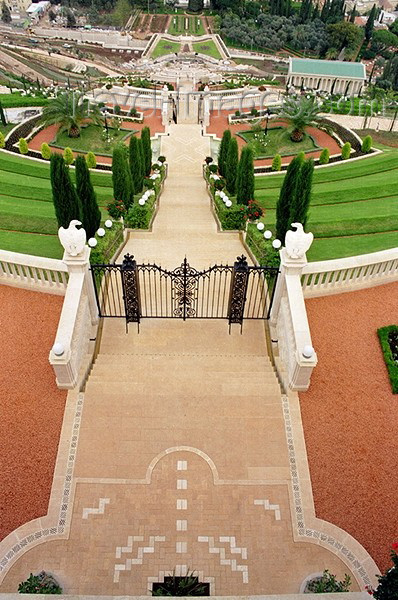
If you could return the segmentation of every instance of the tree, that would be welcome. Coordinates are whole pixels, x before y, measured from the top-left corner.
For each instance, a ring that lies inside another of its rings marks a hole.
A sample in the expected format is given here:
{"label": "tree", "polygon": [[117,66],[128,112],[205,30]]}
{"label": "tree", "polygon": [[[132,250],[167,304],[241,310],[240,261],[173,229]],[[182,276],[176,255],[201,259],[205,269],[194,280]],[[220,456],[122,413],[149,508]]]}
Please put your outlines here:
{"label": "tree", "polygon": [[67,9],[66,16],[67,22],[66,24],[67,28],[72,28],[76,27],[76,19],[74,14],[71,9]]}
{"label": "tree", "polygon": [[88,152],[85,156],[85,158],[87,165],[89,169],[94,168],[96,168],[97,163],[95,154],[92,152]]}
{"label": "tree", "polygon": [[143,152],[144,160],[144,175],[148,177],[151,171],[152,157],[151,141],[150,136],[150,131],[149,127],[144,127],[141,132],[141,136]]}
{"label": "tree", "polygon": [[41,145],[41,154],[43,159],[48,160],[50,159],[51,155],[51,150],[48,144],[44,142]]}
{"label": "tree", "polygon": [[189,0],[188,5],[188,9],[191,13],[192,12],[198,13],[202,11],[204,6],[204,0]]}
{"label": "tree", "polygon": [[11,22],[11,14],[8,6],[5,2],[4,0],[3,0],[2,4],[1,15],[1,20],[5,23],[7,24]]}
{"label": "tree", "polygon": [[143,181],[145,174],[145,173],[144,153],[142,140],[143,139],[139,138],[137,139],[138,145],[139,146],[137,146],[140,158],[139,164],[140,164],[141,171],[140,176],[140,181],[139,185],[138,192],[142,191],[143,185]]}
{"label": "tree", "polygon": [[346,142],[342,147],[342,149],[341,156],[343,160],[350,158],[351,150],[351,144],[348,142]]}
{"label": "tree", "polygon": [[282,165],[281,156],[280,154],[276,154],[272,162],[272,170],[275,171],[280,171]]}
{"label": "tree", "polygon": [[236,186],[236,180],[239,157],[238,145],[236,137],[232,137],[228,148],[228,152],[225,169],[226,186],[228,191],[232,194],[235,194]]}
{"label": "tree", "polygon": [[90,172],[85,159],[81,154],[76,159],[75,167],[76,183],[76,190],[80,200],[82,213],[82,222],[88,238],[94,237],[95,234],[101,222],[101,213],[99,209],[95,192],[92,183],[91,184]]}
{"label": "tree", "polygon": [[243,147],[237,170],[236,186],[237,204],[247,204],[250,200],[254,199],[254,176],[253,153],[252,149],[247,145]]}
{"label": "tree", "polygon": [[21,154],[27,154],[29,150],[28,145],[26,141],[26,139],[21,137],[22,138],[19,138],[18,144],[19,150]]}
{"label": "tree", "polygon": [[347,21],[341,21],[327,26],[327,44],[329,48],[335,48],[338,53],[344,48],[350,52],[356,51],[363,38],[363,30],[354,24]]}
{"label": "tree", "polygon": [[298,176],[296,192],[291,203],[290,212],[289,225],[295,222],[302,223],[303,227],[305,227],[307,222],[309,205],[311,199],[312,183],[314,167],[314,161],[310,159],[302,163]]}
{"label": "tree", "polygon": [[1,124],[5,127],[7,123],[6,117],[4,111],[1,101],[0,102],[0,118]]}
{"label": "tree", "polygon": [[295,97],[293,96],[288,96],[281,107],[278,112],[278,116],[283,119],[288,121],[289,126],[292,128],[291,139],[296,142],[302,141],[305,132],[305,128],[309,126],[314,125],[319,118],[319,114],[320,110],[313,97],[308,98],[304,96]]}
{"label": "tree", "polygon": [[64,160],[67,165],[71,165],[74,161],[74,156],[72,151],[70,147],[66,147],[64,150],[63,155]]}
{"label": "tree", "polygon": [[328,148],[324,148],[321,153],[321,154],[319,158],[319,164],[323,165],[324,164],[328,164],[329,162],[330,156],[330,152]]}
{"label": "tree", "polygon": [[391,559],[394,565],[383,575],[378,577],[378,581],[379,581],[377,589],[373,591],[373,597],[377,600],[391,600],[398,597],[398,556],[397,552],[398,548],[398,543],[393,543],[391,553]]}
{"label": "tree", "polygon": [[60,227],[68,228],[70,223],[73,219],[81,220],[81,207],[79,198],[70,178],[69,168],[66,164],[61,154],[57,153],[53,153],[50,160],[50,177],[54,207],[59,228]]}
{"label": "tree", "polygon": [[117,201],[122,201],[127,210],[133,201],[134,196],[130,170],[127,163],[126,154],[126,149],[120,145],[114,148],[112,162],[112,175],[114,198]]}
{"label": "tree", "polygon": [[224,130],[222,138],[220,143],[218,155],[218,166],[219,172],[221,176],[225,177],[225,168],[228,151],[229,144],[231,139],[231,131],[228,129]]}
{"label": "tree", "polygon": [[357,16],[356,7],[356,3],[355,3],[352,9],[349,21],[351,23],[355,23],[355,17]]}
{"label": "tree", "polygon": [[142,186],[143,182],[142,173],[141,154],[138,147],[139,145],[139,140],[133,134],[130,138],[129,147],[129,163],[132,180],[135,193],[138,193],[142,191]]}
{"label": "tree", "polygon": [[56,15],[54,11],[51,9],[50,8],[48,15],[49,19],[51,22],[55,20],[56,19]]}
{"label": "tree", "polygon": [[102,115],[97,104],[90,104],[89,100],[80,92],[65,91],[49,102],[43,109],[41,123],[46,126],[55,124],[59,125],[60,131],[67,130],[69,137],[76,138],[80,136],[80,126],[83,120],[90,119],[97,125],[102,124]]}
{"label": "tree", "polygon": [[378,30],[373,33],[372,40],[372,47],[379,53],[383,52],[390,47],[394,48],[398,48],[398,36],[391,32],[386,30]]}
{"label": "tree", "polygon": [[365,38],[368,42],[371,39],[373,31],[376,12],[376,4],[373,4],[372,8],[368,17],[365,27]]}
{"label": "tree", "polygon": [[291,224],[290,218],[291,206],[294,200],[298,183],[300,170],[303,162],[303,154],[299,153],[290,163],[283,181],[279,197],[276,208],[276,237],[284,244],[285,236]]}

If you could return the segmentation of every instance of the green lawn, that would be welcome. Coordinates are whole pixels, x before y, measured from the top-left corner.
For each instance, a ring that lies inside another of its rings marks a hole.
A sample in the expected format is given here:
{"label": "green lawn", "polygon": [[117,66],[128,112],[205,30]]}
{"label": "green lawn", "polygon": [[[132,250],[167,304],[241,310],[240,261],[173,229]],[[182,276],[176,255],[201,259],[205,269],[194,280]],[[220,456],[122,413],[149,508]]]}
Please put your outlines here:
{"label": "green lawn", "polygon": [[173,53],[179,53],[181,45],[177,42],[173,42],[165,39],[160,39],[153,50],[151,54],[152,59],[157,57]]}
{"label": "green lawn", "polygon": [[76,138],[70,138],[66,131],[57,133],[54,145],[64,148],[69,147],[73,150],[86,152],[91,151],[110,155],[114,146],[130,137],[134,130],[119,129],[119,130],[109,127],[109,143],[102,127],[95,125],[90,125],[86,127],[82,127],[80,137]]}
{"label": "green lawn", "polygon": [[0,94],[0,100],[3,108],[26,107],[35,106],[42,106],[48,103],[48,99],[41,97],[26,96],[22,96],[20,92],[13,92],[15,93]]}
{"label": "green lawn", "polygon": [[15,124],[11,123],[7,123],[4,127],[0,122],[0,132],[4,134],[5,137],[15,126]]}
{"label": "green lawn", "polygon": [[198,52],[198,53],[210,56],[217,59],[221,59],[222,58],[213,40],[210,39],[202,42],[197,42],[192,44],[194,52]]}
{"label": "green lawn", "polygon": [[[172,35],[181,35],[185,34],[196,35],[202,35],[206,34],[201,17],[178,15],[173,15],[171,19],[169,28],[168,29],[168,33]],[[185,26],[188,22],[188,27]]]}
{"label": "green lawn", "polygon": [[[0,248],[25,253],[58,258],[62,257],[62,249],[57,236],[57,226],[51,192],[49,163],[42,163],[10,153],[0,152]],[[113,198],[112,177],[110,173],[92,173],[92,181],[94,185],[103,218],[107,218],[106,204]],[[72,167],[70,171],[73,181],[75,177]]]}
{"label": "green lawn", "polygon": [[[315,240],[308,256],[310,260],[322,260],[376,251],[398,245],[398,151],[393,151],[351,163],[342,163],[315,171],[313,190],[307,228],[314,233]],[[256,198],[265,210],[264,222],[271,230],[275,230],[275,209],[284,175],[256,177]],[[255,239],[261,243],[261,234],[254,232]]]}
{"label": "green lawn", "polygon": [[258,132],[247,130],[241,131],[236,134],[244,139],[252,149],[255,157],[259,158],[274,157],[278,152],[281,156],[295,154],[301,151],[306,152],[316,150],[318,147],[311,136],[305,134],[302,141],[298,143],[294,142],[290,139],[290,133],[286,128],[278,127],[269,129],[266,135],[264,131]]}

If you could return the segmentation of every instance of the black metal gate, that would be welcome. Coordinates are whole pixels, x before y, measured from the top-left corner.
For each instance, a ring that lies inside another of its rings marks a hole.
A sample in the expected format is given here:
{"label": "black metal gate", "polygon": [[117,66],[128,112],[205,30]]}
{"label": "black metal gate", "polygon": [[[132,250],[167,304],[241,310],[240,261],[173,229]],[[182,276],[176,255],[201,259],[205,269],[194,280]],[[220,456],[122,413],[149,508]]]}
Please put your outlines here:
{"label": "black metal gate", "polygon": [[177,269],[169,271],[155,264],[137,264],[133,256],[126,254],[122,264],[99,264],[91,266],[98,308],[100,317],[117,317],[126,319],[126,323],[138,323],[145,318],[171,318],[226,319],[230,324],[235,323],[242,324],[245,319],[269,319],[269,317],[279,268],[250,266],[244,256],[238,257],[233,266],[225,265],[215,265],[205,270],[199,271],[191,267],[186,258]]}

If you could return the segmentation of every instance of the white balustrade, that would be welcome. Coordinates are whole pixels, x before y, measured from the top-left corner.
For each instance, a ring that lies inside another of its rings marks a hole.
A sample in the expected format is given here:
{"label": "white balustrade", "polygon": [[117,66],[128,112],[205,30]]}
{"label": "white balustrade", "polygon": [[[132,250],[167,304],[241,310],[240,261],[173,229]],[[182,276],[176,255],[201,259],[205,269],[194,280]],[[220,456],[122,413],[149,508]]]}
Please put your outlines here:
{"label": "white balustrade", "polygon": [[64,262],[60,260],[13,252],[0,250],[0,283],[12,286],[55,294],[64,295],[67,286],[68,278],[67,267]]}

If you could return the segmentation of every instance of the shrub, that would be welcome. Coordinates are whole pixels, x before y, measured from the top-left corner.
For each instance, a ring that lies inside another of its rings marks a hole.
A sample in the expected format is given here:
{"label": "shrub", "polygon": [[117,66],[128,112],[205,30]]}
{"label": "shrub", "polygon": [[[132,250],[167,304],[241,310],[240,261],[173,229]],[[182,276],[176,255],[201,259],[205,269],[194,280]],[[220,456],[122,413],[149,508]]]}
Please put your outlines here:
{"label": "shrub", "polygon": [[373,595],[376,600],[390,600],[398,597],[398,544],[397,542],[392,544],[391,557],[393,564],[394,565],[385,572],[382,576],[378,576],[378,585],[377,589],[373,591]]}
{"label": "shrub", "polygon": [[343,581],[338,581],[335,575],[331,574],[328,570],[325,570],[320,578],[316,578],[307,584],[307,588],[309,592],[314,593],[348,592],[351,583],[351,579],[349,575],[345,574]]}
{"label": "shrub", "polygon": [[112,89],[113,85],[111,83],[107,83],[109,84],[105,84],[107,85],[105,86],[107,90],[108,90]]}
{"label": "shrub", "polygon": [[215,174],[218,172],[218,165],[214,163],[212,164],[210,164],[208,168],[209,172]]}
{"label": "shrub", "polygon": [[87,165],[89,169],[94,168],[96,167],[97,163],[95,154],[92,152],[88,152],[85,156],[85,158]]}
{"label": "shrub", "polygon": [[53,576],[48,574],[44,570],[37,575],[30,574],[29,578],[25,581],[20,583],[18,587],[18,592],[24,594],[22,593],[31,594],[62,594],[62,589],[57,582]]}
{"label": "shrub", "polygon": [[161,167],[159,164],[155,163],[151,166],[152,171],[156,171],[156,172],[160,171]]}
{"label": "shrub", "polygon": [[48,160],[51,158],[51,150],[48,144],[44,142],[41,145],[41,155],[43,159]]}
{"label": "shrub", "polygon": [[393,325],[380,328],[377,333],[379,338],[384,358],[388,372],[392,388],[393,394],[398,394],[398,326]]}
{"label": "shrub", "polygon": [[131,228],[138,229],[147,229],[149,225],[150,219],[150,213],[148,209],[145,205],[141,206],[137,204],[133,204],[130,208],[127,215],[126,220],[127,226]]}
{"label": "shrub", "polygon": [[1,131],[0,134],[0,148],[4,148],[5,146],[5,137],[3,133]]}
{"label": "shrub", "polygon": [[321,153],[319,159],[319,164],[328,164],[329,162],[330,156],[330,152],[328,148],[324,148]]}
{"label": "shrub", "polygon": [[225,185],[225,180],[221,178],[219,179],[214,181],[214,189],[219,191],[223,189],[224,189]]}
{"label": "shrub", "polygon": [[369,135],[368,135],[363,139],[362,146],[362,152],[367,153],[368,153],[371,151],[373,143],[373,140],[371,136]]}
{"label": "shrub", "polygon": [[239,117],[241,114],[239,110],[236,110],[234,114],[235,114],[235,116]]}
{"label": "shrub", "polygon": [[275,171],[279,171],[281,170],[282,162],[281,156],[280,154],[276,154],[274,157],[272,164],[272,170]]}
{"label": "shrub", "polygon": [[130,109],[129,115],[132,117],[136,117],[138,116],[138,112],[136,108],[134,107]]}
{"label": "shrub", "polygon": [[112,200],[106,207],[109,214],[112,218],[117,220],[121,218],[121,217],[125,218],[127,211],[124,205],[121,201],[113,200]]}
{"label": "shrub", "polygon": [[254,221],[262,217],[264,213],[262,208],[258,203],[253,200],[249,200],[246,210],[246,214],[245,215],[247,220],[252,221]]}
{"label": "shrub", "polygon": [[166,161],[166,157],[162,155],[158,157],[158,162],[161,162],[162,164]]}
{"label": "shrub", "polygon": [[118,104],[114,105],[114,107],[113,112],[118,115],[121,113],[121,109],[120,105],[116,105]]}
{"label": "shrub", "polygon": [[70,147],[66,147],[64,150],[63,155],[64,160],[67,165],[71,165],[74,161],[74,156],[72,151]]}
{"label": "shrub", "polygon": [[105,236],[101,237],[97,237],[97,245],[91,249],[90,258],[90,264],[108,264],[118,248],[123,242],[123,227],[121,223],[117,223],[113,222],[112,228],[108,229]]}
{"label": "shrub", "polygon": [[213,158],[211,156],[207,156],[205,159],[206,164],[208,165],[213,162]]}
{"label": "shrub", "polygon": [[245,213],[245,207],[236,205],[229,208],[221,209],[217,211],[223,229],[228,230],[240,230],[244,229],[246,224]]}
{"label": "shrub", "polygon": [[26,138],[20,138],[18,142],[18,145],[20,153],[25,155],[26,154],[28,153],[29,149],[28,150],[28,145],[25,139]]}
{"label": "shrub", "polygon": [[348,142],[347,142],[343,145],[342,149],[341,156],[343,160],[350,158],[351,150],[351,144]]}
{"label": "shrub", "polygon": [[251,115],[254,116],[258,116],[258,111],[257,109],[253,107],[250,112]]}

